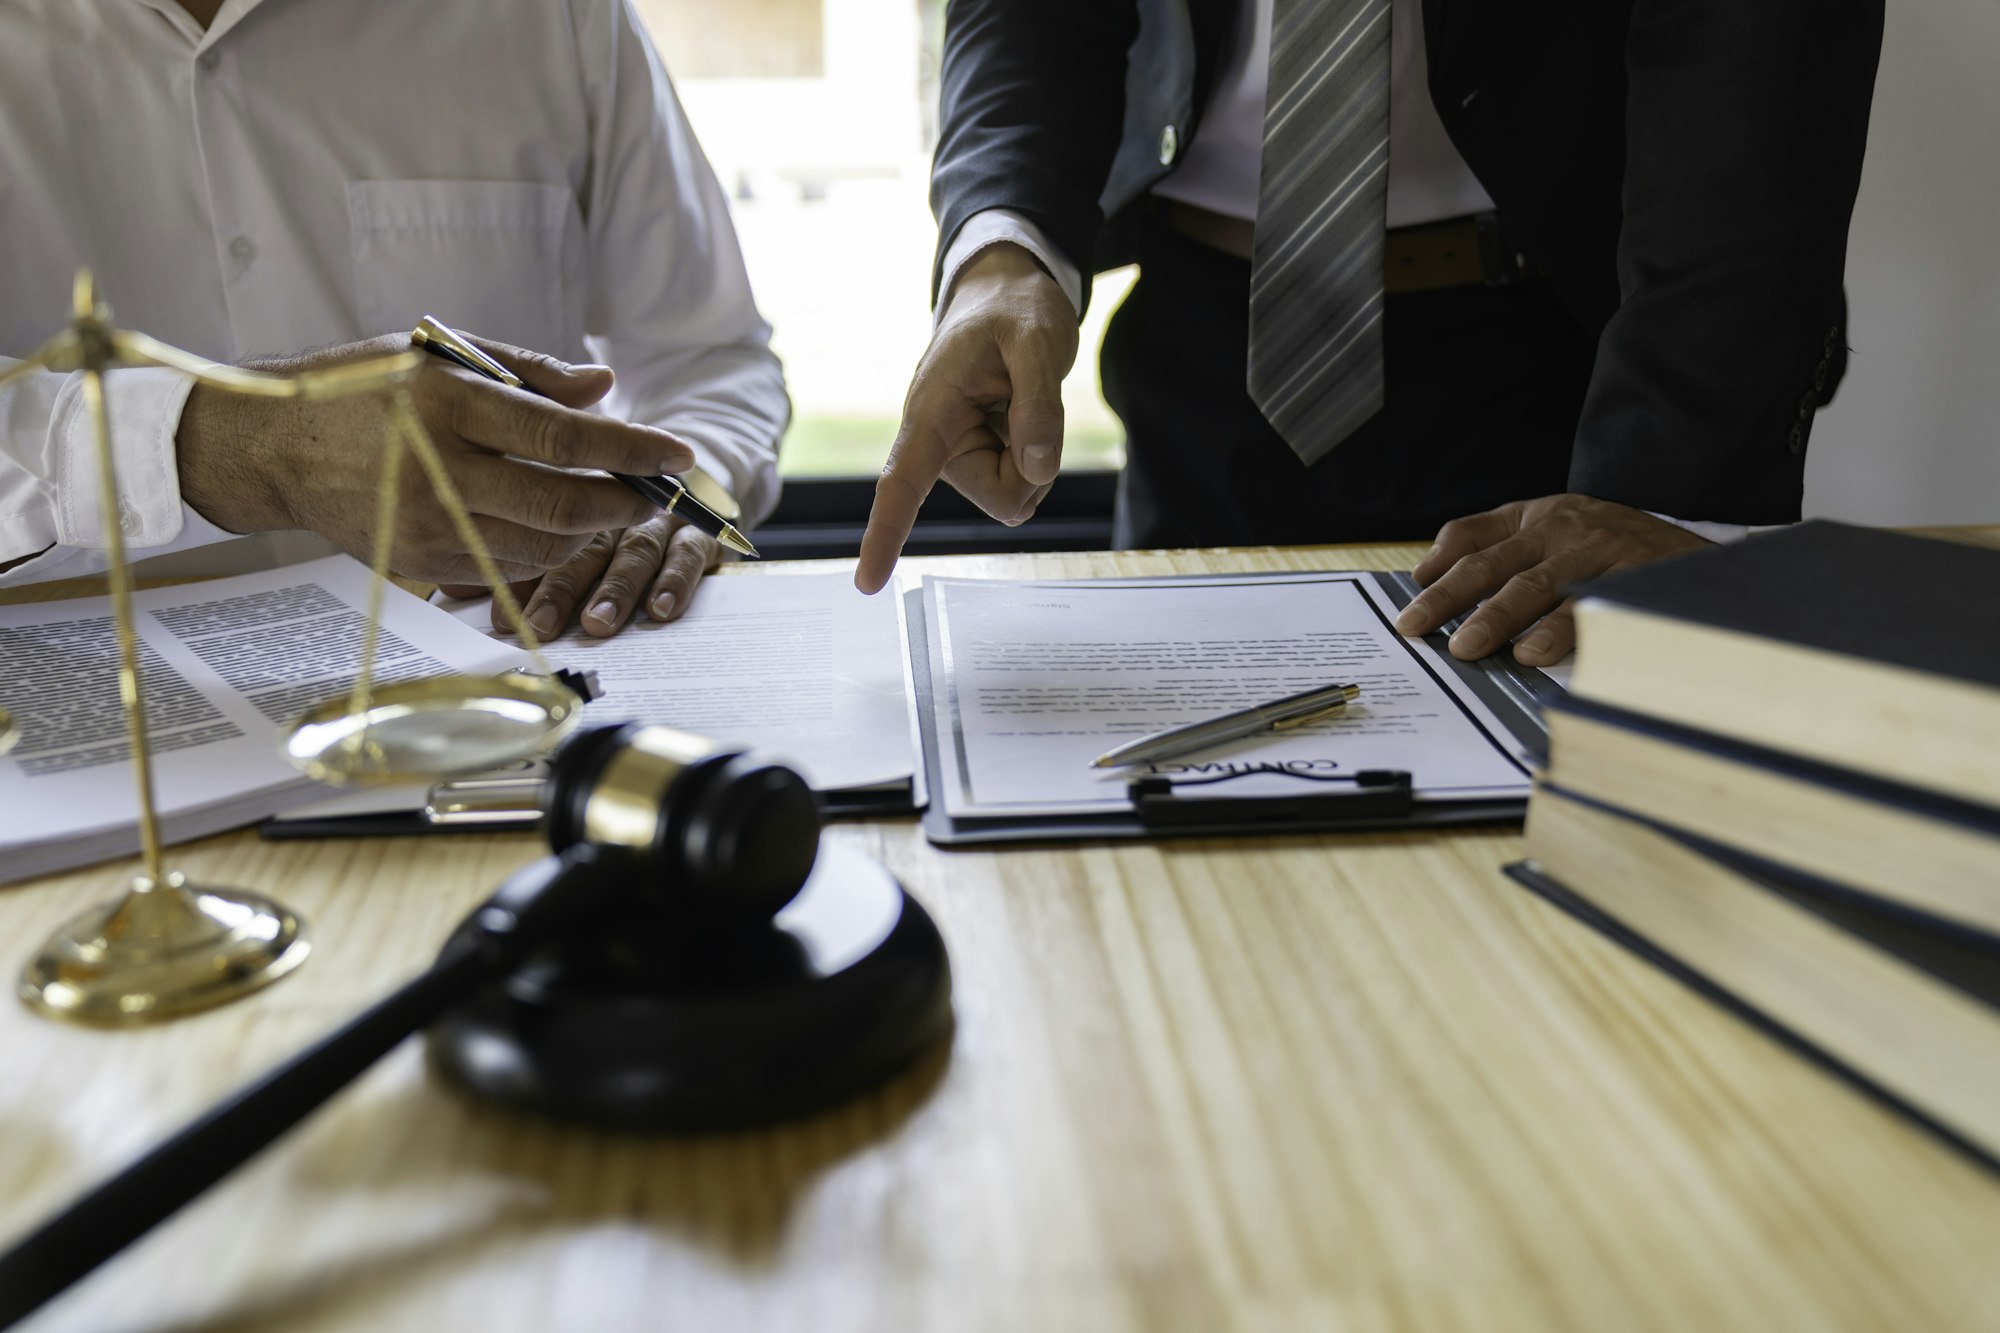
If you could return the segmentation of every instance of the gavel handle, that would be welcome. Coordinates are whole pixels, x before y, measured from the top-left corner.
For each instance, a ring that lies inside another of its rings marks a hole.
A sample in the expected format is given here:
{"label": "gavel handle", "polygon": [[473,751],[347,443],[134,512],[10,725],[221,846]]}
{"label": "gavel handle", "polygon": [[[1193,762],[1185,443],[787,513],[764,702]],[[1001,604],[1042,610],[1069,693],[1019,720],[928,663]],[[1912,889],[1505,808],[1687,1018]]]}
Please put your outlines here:
{"label": "gavel handle", "polygon": [[474,916],[474,938],[413,981],[197,1119],[35,1230],[0,1257],[0,1328],[10,1328],[218,1182],[322,1105],[412,1033],[429,1024],[484,984],[506,974],[532,949],[604,904],[603,857],[592,848],[579,847],[529,867],[508,881]]}

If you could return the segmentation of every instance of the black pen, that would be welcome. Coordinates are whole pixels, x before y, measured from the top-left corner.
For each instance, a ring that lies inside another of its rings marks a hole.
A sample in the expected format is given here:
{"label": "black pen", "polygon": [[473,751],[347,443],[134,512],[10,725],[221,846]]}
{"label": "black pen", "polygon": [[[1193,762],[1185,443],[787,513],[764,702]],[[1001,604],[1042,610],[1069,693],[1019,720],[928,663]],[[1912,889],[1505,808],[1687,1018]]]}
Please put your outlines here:
{"label": "black pen", "polygon": [[[750,558],[760,557],[755,547],[731,521],[700,500],[678,477],[667,475],[648,477],[612,472],[613,477],[668,512],[677,513],[696,528],[714,537],[723,547]],[[427,314],[410,336],[413,345],[482,376],[513,387],[528,388],[523,381],[467,339]]]}

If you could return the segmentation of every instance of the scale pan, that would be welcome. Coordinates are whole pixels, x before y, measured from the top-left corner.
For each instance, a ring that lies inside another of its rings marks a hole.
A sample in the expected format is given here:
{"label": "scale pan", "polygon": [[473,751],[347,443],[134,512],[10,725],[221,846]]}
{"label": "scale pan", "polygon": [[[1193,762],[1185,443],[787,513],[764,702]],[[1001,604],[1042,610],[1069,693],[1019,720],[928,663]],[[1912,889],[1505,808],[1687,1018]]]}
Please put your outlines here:
{"label": "scale pan", "polygon": [[365,785],[425,781],[486,770],[530,756],[564,736],[578,722],[583,701],[555,678],[518,673],[491,676],[444,676],[386,684],[373,690],[366,712],[352,712],[347,696],[329,700],[299,719],[282,742],[287,759],[310,776],[329,785]]}

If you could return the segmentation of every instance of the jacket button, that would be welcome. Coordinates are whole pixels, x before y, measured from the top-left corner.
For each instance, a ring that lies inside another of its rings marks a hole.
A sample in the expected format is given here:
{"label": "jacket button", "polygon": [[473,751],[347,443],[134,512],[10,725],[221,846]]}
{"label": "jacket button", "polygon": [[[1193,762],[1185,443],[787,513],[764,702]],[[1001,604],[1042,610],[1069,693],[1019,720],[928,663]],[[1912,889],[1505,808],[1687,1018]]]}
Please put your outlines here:
{"label": "jacket button", "polygon": [[1163,128],[1159,142],[1158,157],[1162,166],[1171,166],[1176,158],[1179,145],[1178,133],[1175,125],[1169,124]]}
{"label": "jacket button", "polygon": [[1806,445],[1806,433],[1803,425],[1794,425],[1789,432],[1787,439],[1788,452],[1795,457],[1804,455]]}
{"label": "jacket button", "polygon": [[1829,374],[1829,364],[1823,360],[1816,366],[1813,378],[1813,384],[1815,391],[1823,391]]}
{"label": "jacket button", "polygon": [[1816,391],[1808,390],[1801,398],[1799,402],[1799,414],[1801,421],[1809,419],[1819,404],[1819,399]]}

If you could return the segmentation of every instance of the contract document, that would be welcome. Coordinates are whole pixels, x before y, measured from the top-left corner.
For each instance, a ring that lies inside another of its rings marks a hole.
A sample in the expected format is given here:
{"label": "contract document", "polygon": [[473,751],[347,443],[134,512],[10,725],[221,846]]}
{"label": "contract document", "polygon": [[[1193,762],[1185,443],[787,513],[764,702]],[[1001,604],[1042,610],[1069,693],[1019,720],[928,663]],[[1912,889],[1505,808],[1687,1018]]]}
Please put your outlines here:
{"label": "contract document", "polygon": [[[767,750],[793,764],[815,789],[825,792],[910,784],[916,765],[903,650],[895,599],[858,597],[847,574],[712,577],[702,580],[687,611],[675,622],[659,623],[638,615],[611,639],[595,639],[574,628],[543,651],[558,667],[597,671],[605,695],[585,713],[588,726],[632,721],[667,725],[724,742]],[[454,615],[482,629],[491,625],[491,605],[483,600],[454,605]]]}
{"label": "contract document", "polygon": [[[158,810],[164,839],[179,842],[252,821],[323,792],[280,755],[281,731],[310,707],[352,689],[372,578],[366,566],[341,556],[261,573],[135,593],[134,605]],[[108,597],[0,607],[0,699],[22,728],[18,745],[0,761],[0,883],[138,850],[136,783],[119,692],[117,639]],[[376,672],[381,682],[448,673],[494,673],[529,665],[526,655],[480,635],[393,585],[385,590]]]}
{"label": "contract document", "polygon": [[[1435,642],[1408,639],[1392,627],[1401,606],[1391,592],[1393,576],[1352,572],[1034,583],[927,578],[923,593],[938,765],[936,799],[954,817],[1068,816],[1131,808],[1126,786],[1146,772],[1181,779],[1240,776],[1202,787],[1203,797],[1259,797],[1305,785],[1283,775],[1336,775],[1378,769],[1407,771],[1417,803],[1523,799],[1530,788],[1530,757],[1523,737],[1498,715],[1493,693]],[[1092,759],[1126,740],[1337,682],[1358,683],[1361,692],[1340,716],[1283,732],[1266,732],[1141,768],[1095,769]]]}

